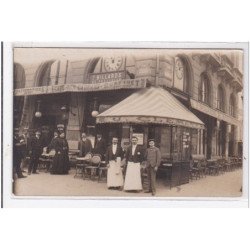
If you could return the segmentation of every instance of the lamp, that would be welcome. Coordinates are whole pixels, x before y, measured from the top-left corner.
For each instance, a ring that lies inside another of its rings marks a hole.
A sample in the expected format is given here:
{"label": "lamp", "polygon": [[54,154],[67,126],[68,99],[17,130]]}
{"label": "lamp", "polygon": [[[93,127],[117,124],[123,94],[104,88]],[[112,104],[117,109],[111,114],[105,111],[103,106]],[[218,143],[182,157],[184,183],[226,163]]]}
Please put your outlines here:
{"label": "lamp", "polygon": [[40,106],[41,102],[39,99],[37,102],[37,111],[35,113],[35,117],[39,118],[43,115],[42,114],[40,110]]}
{"label": "lamp", "polygon": [[93,110],[91,114],[93,118],[94,116],[94,118],[97,117],[98,113],[99,114],[98,110],[98,106],[97,97],[94,97]]}

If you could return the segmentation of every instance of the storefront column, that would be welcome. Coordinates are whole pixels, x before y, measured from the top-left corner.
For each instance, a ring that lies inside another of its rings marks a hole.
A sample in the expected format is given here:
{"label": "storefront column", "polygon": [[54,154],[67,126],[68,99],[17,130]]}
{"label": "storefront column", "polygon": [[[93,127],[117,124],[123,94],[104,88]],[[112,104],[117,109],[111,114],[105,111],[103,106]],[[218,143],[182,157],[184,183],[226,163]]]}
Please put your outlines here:
{"label": "storefront column", "polygon": [[66,136],[68,140],[73,141],[77,141],[80,139],[80,135],[83,119],[84,111],[85,97],[80,93],[71,93],[70,102],[69,112],[67,129]]}
{"label": "storefront column", "polygon": [[229,125],[228,123],[226,126],[226,130],[225,145],[225,157],[228,157],[229,149],[229,135],[231,127],[230,123]]}
{"label": "storefront column", "polygon": [[233,155],[236,156],[238,155],[238,126],[234,126],[233,132],[234,131],[233,146]]}
{"label": "storefront column", "polygon": [[35,102],[37,98],[36,96],[25,96],[24,99],[24,103],[23,107],[21,120],[20,123],[20,132],[23,133],[29,132],[28,131],[31,127],[32,129],[32,122],[35,110],[36,104],[36,102]]}

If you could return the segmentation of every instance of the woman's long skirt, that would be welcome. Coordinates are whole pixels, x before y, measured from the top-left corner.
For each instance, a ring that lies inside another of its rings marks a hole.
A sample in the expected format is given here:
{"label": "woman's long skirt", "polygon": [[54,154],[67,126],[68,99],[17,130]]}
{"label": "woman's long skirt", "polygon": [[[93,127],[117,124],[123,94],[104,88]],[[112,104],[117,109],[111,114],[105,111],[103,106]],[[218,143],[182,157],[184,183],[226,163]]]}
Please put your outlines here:
{"label": "woman's long skirt", "polygon": [[51,174],[57,174],[59,175],[68,174],[69,166],[69,158],[67,154],[56,154],[53,159],[51,171],[50,170]]}
{"label": "woman's long skirt", "polygon": [[124,183],[122,170],[121,167],[121,161],[117,160],[118,161],[111,161],[109,162],[109,166],[107,174],[107,186],[110,187],[122,187]]}
{"label": "woman's long skirt", "polygon": [[128,162],[125,179],[124,188],[125,191],[136,190],[142,190],[141,172],[140,167],[140,163],[138,163]]}

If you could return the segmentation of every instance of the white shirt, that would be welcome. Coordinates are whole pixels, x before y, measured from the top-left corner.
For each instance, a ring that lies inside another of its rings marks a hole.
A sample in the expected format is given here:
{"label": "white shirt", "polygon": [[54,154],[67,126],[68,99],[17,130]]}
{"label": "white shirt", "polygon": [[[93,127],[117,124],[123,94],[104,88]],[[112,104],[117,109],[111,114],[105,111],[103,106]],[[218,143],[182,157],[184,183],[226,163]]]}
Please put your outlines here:
{"label": "white shirt", "polygon": [[134,157],[135,150],[137,145],[132,145],[132,154]]}
{"label": "white shirt", "polygon": [[112,144],[112,150],[113,154],[115,154],[117,150],[117,144]]}

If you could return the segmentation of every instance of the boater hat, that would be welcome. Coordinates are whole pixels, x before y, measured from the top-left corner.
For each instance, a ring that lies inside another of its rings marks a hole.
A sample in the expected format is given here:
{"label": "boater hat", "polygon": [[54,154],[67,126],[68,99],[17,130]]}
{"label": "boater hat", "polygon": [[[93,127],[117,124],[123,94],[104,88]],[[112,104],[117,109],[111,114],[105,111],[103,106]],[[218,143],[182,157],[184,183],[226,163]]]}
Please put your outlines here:
{"label": "boater hat", "polygon": [[150,142],[152,141],[155,142],[155,140],[156,139],[152,138],[147,141]]}
{"label": "boater hat", "polygon": [[57,126],[58,130],[60,128],[64,129],[64,125],[62,124],[58,124]]}

